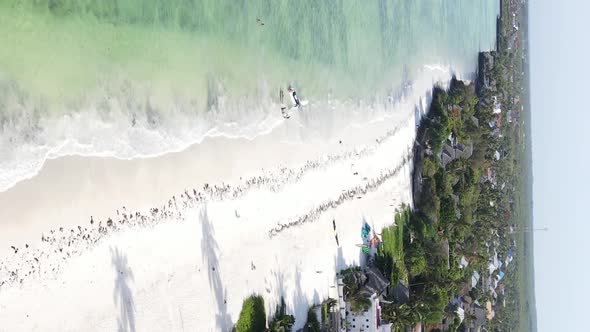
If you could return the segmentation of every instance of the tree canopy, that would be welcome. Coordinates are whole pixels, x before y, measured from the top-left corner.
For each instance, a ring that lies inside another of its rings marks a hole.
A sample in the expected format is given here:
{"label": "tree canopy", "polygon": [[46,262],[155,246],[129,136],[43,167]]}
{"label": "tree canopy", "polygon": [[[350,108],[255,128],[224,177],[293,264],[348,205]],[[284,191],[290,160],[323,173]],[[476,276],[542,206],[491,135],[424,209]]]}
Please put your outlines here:
{"label": "tree canopy", "polygon": [[264,302],[262,296],[256,295],[252,295],[244,301],[236,327],[236,332],[260,332],[266,330],[266,316]]}

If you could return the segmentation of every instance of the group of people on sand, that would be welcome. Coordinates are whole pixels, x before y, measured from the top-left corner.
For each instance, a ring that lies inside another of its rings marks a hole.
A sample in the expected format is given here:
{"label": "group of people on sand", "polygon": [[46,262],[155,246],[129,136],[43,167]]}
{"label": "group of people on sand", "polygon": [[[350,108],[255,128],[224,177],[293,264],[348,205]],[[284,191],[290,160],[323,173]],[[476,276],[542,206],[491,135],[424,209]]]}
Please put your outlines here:
{"label": "group of people on sand", "polygon": [[[13,254],[0,261],[0,292],[3,286],[20,283],[31,277],[52,277],[58,273],[66,260],[94,246],[103,238],[109,234],[125,228],[154,226],[164,221],[183,220],[185,215],[184,211],[209,201],[218,201],[228,199],[237,199],[253,189],[264,188],[273,192],[279,192],[289,183],[298,182],[306,172],[323,167],[333,163],[363,156],[372,152],[368,147],[360,150],[348,151],[308,161],[298,169],[292,169],[283,167],[271,172],[263,170],[263,174],[241,181],[240,185],[233,187],[227,184],[217,185],[206,184],[199,190],[186,190],[178,197],[174,196],[161,206],[152,208],[147,211],[131,211],[123,206],[113,217],[109,217],[105,220],[96,220],[91,216],[89,222],[84,226],[79,226],[69,229],[59,227],[41,235],[41,243],[33,245],[26,244],[22,248],[12,245],[11,249]],[[368,190],[374,186],[375,182],[370,182],[367,188],[356,188],[343,194],[338,200],[322,204],[310,212],[287,224],[280,224],[269,232],[269,236],[274,236],[284,229],[317,219],[318,215],[327,209],[337,206],[345,200]]]}

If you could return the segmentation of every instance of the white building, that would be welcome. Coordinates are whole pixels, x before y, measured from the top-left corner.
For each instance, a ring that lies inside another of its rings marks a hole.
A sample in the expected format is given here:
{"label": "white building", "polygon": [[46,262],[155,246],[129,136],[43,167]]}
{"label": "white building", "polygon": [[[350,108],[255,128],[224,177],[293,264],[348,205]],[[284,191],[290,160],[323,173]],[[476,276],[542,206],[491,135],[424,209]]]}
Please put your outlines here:
{"label": "white building", "polygon": [[[391,324],[382,324],[381,317],[381,313],[380,296],[387,291],[390,283],[383,276],[377,268],[373,266],[363,272],[366,280],[360,292],[364,297],[369,299],[371,303],[370,307],[365,311],[356,313],[351,310],[350,302],[346,301],[344,307],[344,312],[341,311],[341,318],[344,318],[340,331],[355,332],[391,332]],[[339,279],[339,303],[344,299],[341,296],[344,290],[340,286],[343,282]]]}
{"label": "white building", "polygon": [[350,309],[350,303],[346,302],[346,312],[348,313],[346,316],[346,331],[351,332],[387,332],[391,331],[391,324],[381,325],[381,308],[377,294],[374,294],[371,298],[371,307],[367,311],[359,313],[353,313]]}
{"label": "white building", "polygon": [[346,331],[352,332],[371,331],[377,331],[379,317],[381,308],[379,305],[379,299],[375,297],[371,297],[371,307],[366,311],[358,313],[353,313],[350,307],[350,302],[346,302]]}

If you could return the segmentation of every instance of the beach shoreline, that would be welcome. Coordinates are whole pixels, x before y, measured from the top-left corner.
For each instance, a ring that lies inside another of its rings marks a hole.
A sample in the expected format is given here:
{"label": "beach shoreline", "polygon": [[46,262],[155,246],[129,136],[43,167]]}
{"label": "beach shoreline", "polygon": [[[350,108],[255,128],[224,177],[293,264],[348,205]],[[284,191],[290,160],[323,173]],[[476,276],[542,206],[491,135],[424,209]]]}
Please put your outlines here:
{"label": "beach shoreline", "polygon": [[[371,128],[355,129],[341,141],[327,140],[320,144],[315,139],[288,149],[273,135],[249,142],[233,142],[242,154],[240,159],[230,152],[231,143],[218,139],[206,149],[218,150],[223,148],[229,159],[245,160],[244,155],[258,150],[269,159],[251,157],[248,165],[220,168],[210,173],[201,181],[208,181],[218,174],[227,185],[239,182],[238,174],[252,169],[257,177],[256,167],[279,161],[286,166],[296,165],[315,156],[322,161],[328,153],[348,155],[307,171],[294,182],[289,182],[277,193],[263,186],[234,199],[207,202],[183,211],[180,219],[155,224],[149,227],[124,229],[106,236],[89,248],[71,256],[53,255],[43,258],[44,268],[52,267],[60,270],[56,275],[41,276],[19,282],[18,286],[0,288],[1,320],[9,322],[10,329],[33,330],[40,326],[45,330],[75,330],[83,326],[88,330],[110,329],[120,323],[136,325],[138,329],[179,329],[179,316],[169,317],[165,308],[175,308],[183,314],[182,325],[186,328],[211,330],[224,329],[237,319],[242,299],[252,292],[264,293],[270,310],[283,295],[298,319],[304,317],[311,302],[328,295],[338,266],[359,262],[357,226],[366,219],[377,229],[390,222],[395,208],[410,201],[410,166],[405,164],[387,180],[373,190],[356,194],[348,203],[320,214],[316,221],[288,229],[270,238],[269,231],[283,220],[293,219],[324,201],[337,198],[342,192],[382,176],[410,151],[415,131],[412,107],[396,122],[374,122]],[[55,296],[71,299],[70,303],[63,304],[59,313],[44,313],[40,308]],[[32,306],[27,300],[8,306],[16,298],[29,298],[41,290],[43,295]],[[193,152],[174,156],[168,162],[179,173],[177,158],[200,154]],[[208,162],[210,168],[223,163],[218,154],[206,153],[208,157],[218,156]],[[332,229],[332,219],[337,220],[340,245],[336,244]],[[49,170],[38,180],[60,182]],[[210,323],[199,322],[198,317],[215,317],[224,316]],[[198,305],[205,300],[217,305],[211,307]],[[166,194],[162,191],[149,197],[155,200]],[[56,171],[64,172],[63,165],[56,161]],[[50,225],[41,223],[31,227],[37,230]],[[90,298],[94,300],[80,304],[81,298]],[[80,158],[79,163],[97,161]],[[361,151],[363,146],[373,150],[365,153]],[[109,184],[96,176],[97,183]],[[113,295],[113,275],[117,275]],[[390,130],[393,123],[397,124],[398,130]],[[327,253],[319,259],[317,251]],[[117,160],[104,160],[107,165]],[[194,237],[201,232],[201,239]]]}
{"label": "beach shoreline", "polygon": [[[452,70],[443,66],[427,65],[423,69],[423,75],[402,91],[394,99],[371,103],[329,102],[307,107],[292,119],[282,119],[278,109],[276,116],[280,123],[269,132],[262,133],[249,139],[227,137],[223,134],[206,136],[204,140],[181,151],[148,158],[126,159],[96,156],[66,156],[47,160],[39,172],[31,178],[20,182],[6,191],[0,193],[0,222],[3,228],[0,240],[20,246],[35,239],[40,239],[42,233],[56,227],[74,227],[87,224],[91,216],[100,219],[106,219],[124,206],[131,209],[147,209],[164,203],[174,195],[179,195],[185,190],[206,184],[228,184],[257,173],[261,170],[287,166],[295,166],[309,160],[369,145],[392,130],[399,129],[401,123],[425,113],[433,84],[445,85],[451,77]],[[0,248],[0,253],[6,253],[8,248]],[[409,126],[413,127],[419,122],[415,121]]]}
{"label": "beach shoreline", "polygon": [[[376,108],[376,104],[359,105],[344,111],[333,107],[306,109],[268,133],[249,139],[209,137],[183,151],[152,158],[125,160],[108,157],[67,156],[48,160],[37,175],[0,194],[1,242],[6,243],[1,252],[0,319],[7,322],[11,330],[79,330],[83,325],[86,330],[112,329],[122,320],[150,330],[158,326],[162,330],[179,329],[179,319],[161,316],[172,306],[179,308],[187,298],[179,294],[175,297],[164,294],[173,289],[189,294],[190,312],[198,312],[197,316],[183,315],[182,324],[193,329],[222,330],[237,320],[242,299],[254,291],[265,295],[269,312],[283,295],[301,325],[310,304],[328,296],[338,267],[360,262],[357,226],[368,220],[376,230],[391,223],[395,209],[403,204],[411,206],[411,155],[418,118],[426,112],[433,83],[445,87],[452,71],[438,68],[425,68],[426,74],[407,88],[406,92]],[[34,309],[29,303],[46,307],[56,297],[69,300],[58,314],[43,313],[32,318],[32,312],[42,312],[41,307]],[[134,280],[117,278],[113,296],[112,274],[133,271]],[[203,311],[197,303],[200,296],[217,305]],[[197,317],[214,317],[225,316],[209,325],[196,321]],[[229,272],[235,277],[220,277],[203,266]],[[211,218],[206,230],[203,225],[202,210]],[[333,219],[338,220],[337,241],[331,228]],[[253,272],[249,261],[256,266],[255,278],[239,278]],[[268,277],[285,274],[270,287]],[[189,195],[200,199],[183,207]],[[123,304],[135,295],[135,305],[130,307]],[[253,257],[261,257],[265,263],[253,262]],[[221,297],[232,298],[228,307]],[[157,298],[163,302],[151,308]],[[200,270],[193,264],[202,260]],[[318,259],[317,251],[327,254]],[[86,298],[97,299],[87,304]]]}

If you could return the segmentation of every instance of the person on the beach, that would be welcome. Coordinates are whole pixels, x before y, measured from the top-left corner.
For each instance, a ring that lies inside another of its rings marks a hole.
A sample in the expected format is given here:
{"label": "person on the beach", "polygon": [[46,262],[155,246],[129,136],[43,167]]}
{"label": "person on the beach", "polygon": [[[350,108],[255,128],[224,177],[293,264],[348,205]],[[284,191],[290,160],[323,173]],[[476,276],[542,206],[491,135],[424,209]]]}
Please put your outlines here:
{"label": "person on the beach", "polygon": [[291,87],[290,88],[289,86],[288,91],[290,95],[294,105],[293,107],[300,107],[301,104],[297,95],[296,94],[295,90]]}

